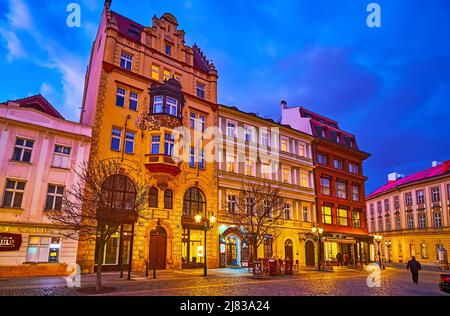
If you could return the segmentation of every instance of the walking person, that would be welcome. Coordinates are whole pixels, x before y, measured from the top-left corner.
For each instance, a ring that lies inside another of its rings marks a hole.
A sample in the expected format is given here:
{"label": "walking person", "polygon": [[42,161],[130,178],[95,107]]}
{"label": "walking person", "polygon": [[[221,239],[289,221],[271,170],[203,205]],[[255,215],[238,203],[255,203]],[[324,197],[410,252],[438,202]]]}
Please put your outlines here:
{"label": "walking person", "polygon": [[349,255],[348,257],[347,253],[344,253],[343,257],[344,265],[347,269],[348,266],[349,260]]}
{"label": "walking person", "polygon": [[336,256],[337,261],[338,265],[339,268],[340,266],[343,267],[343,260],[341,252],[338,252]]}
{"label": "walking person", "polygon": [[419,272],[421,269],[421,265],[416,259],[414,255],[411,260],[407,263],[407,271],[408,269],[411,273],[414,284],[418,284]]}

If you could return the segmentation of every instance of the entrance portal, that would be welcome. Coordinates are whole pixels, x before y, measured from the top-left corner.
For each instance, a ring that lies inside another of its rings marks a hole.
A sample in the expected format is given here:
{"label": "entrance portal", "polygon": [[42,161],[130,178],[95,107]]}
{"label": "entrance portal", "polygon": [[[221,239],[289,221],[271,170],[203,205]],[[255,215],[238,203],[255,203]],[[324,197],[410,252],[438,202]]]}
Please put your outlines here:
{"label": "entrance portal", "polygon": [[150,245],[149,256],[150,268],[152,268],[156,265],[156,269],[161,270],[166,269],[167,242],[167,234],[163,227],[158,227],[150,233]]}
{"label": "entrance portal", "polygon": [[311,240],[307,240],[305,243],[305,256],[306,266],[315,266],[315,248],[314,244]]}

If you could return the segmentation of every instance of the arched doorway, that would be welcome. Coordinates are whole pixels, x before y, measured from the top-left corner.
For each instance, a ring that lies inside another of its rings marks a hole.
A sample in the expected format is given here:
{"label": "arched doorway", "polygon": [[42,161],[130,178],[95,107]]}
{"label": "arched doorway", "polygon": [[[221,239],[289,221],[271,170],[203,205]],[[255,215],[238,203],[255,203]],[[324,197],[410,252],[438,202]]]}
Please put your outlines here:
{"label": "arched doorway", "polygon": [[163,227],[158,226],[150,234],[150,243],[149,256],[150,268],[154,267],[156,262],[156,269],[161,270],[166,269],[167,253],[167,234]]}
{"label": "arched doorway", "polygon": [[292,240],[289,239],[285,241],[285,260],[293,260],[293,244]]}
{"label": "arched doorway", "polygon": [[306,266],[315,266],[315,248],[314,244],[311,240],[307,240],[305,243],[305,256]]}

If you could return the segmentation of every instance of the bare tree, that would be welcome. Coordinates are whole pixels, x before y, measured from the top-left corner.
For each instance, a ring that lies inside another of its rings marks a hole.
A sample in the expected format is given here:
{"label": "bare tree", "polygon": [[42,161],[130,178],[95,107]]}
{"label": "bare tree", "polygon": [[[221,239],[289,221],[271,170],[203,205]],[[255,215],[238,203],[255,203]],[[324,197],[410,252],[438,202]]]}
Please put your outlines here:
{"label": "bare tree", "polygon": [[280,194],[280,188],[274,185],[269,181],[264,181],[257,183],[249,183],[242,186],[239,193],[239,196],[235,202],[235,206],[231,205],[229,211],[229,216],[233,223],[240,226],[244,241],[251,247],[253,261],[258,258],[257,252],[259,247],[267,236],[275,237],[278,232],[276,228],[277,222],[284,217],[283,211],[284,205],[284,199]]}
{"label": "bare tree", "polygon": [[[58,233],[68,238],[97,244],[98,255],[103,253],[108,239],[119,230],[122,225],[136,223],[140,217],[144,219],[148,217],[144,208],[148,199],[149,185],[139,177],[143,174],[137,163],[127,161],[123,162],[116,159],[84,162],[75,173],[76,180],[73,186],[65,191],[62,204],[62,212],[50,212],[46,215],[58,228]],[[96,256],[97,273],[96,292],[102,291],[102,281],[101,277],[103,260],[101,255]]]}

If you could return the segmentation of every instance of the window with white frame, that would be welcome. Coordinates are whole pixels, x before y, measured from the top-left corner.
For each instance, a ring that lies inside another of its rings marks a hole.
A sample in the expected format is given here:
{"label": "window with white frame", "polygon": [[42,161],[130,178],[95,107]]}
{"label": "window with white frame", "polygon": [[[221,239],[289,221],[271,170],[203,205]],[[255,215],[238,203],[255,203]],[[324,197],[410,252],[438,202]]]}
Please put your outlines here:
{"label": "window with white frame", "polygon": [[264,146],[269,146],[269,135],[267,130],[263,129],[262,129],[260,133],[261,135],[261,145]]}
{"label": "window with white frame", "polygon": [[163,105],[164,101],[163,96],[155,96],[154,99],[153,110],[153,114],[159,114],[163,113]]}
{"label": "window with white frame", "polygon": [[417,198],[417,204],[420,205],[426,204],[425,203],[425,199],[424,192],[423,190],[419,190],[416,192]]}
{"label": "window with white frame", "polygon": [[355,184],[353,184],[352,187],[352,200],[355,201],[359,201],[360,199],[359,189],[359,185]]}
{"label": "window with white frame", "polygon": [[269,180],[271,180],[272,176],[271,165],[267,163],[263,163],[262,165],[261,163],[261,173],[263,178]]}
{"label": "window with white frame", "polygon": [[125,52],[122,52],[121,57],[120,63],[120,67],[131,71],[132,67],[133,56]]}
{"label": "window with white frame", "polygon": [[289,203],[285,203],[284,208],[284,219],[287,220],[291,220],[292,218],[291,209],[291,205]]}
{"label": "window with white frame", "polygon": [[338,209],[337,212],[337,217],[338,225],[343,226],[348,226],[348,210],[344,209]]}
{"label": "window with white frame", "polygon": [[433,214],[434,227],[437,228],[441,228],[442,226],[442,213],[439,211],[434,211]]}
{"label": "window with white frame", "polygon": [[123,107],[125,106],[126,92],[127,91],[123,88],[119,87],[117,88],[116,97],[116,106]]}
{"label": "window with white frame", "polygon": [[127,131],[125,137],[125,153],[129,154],[133,154],[134,153],[135,141],[135,133],[130,131]]}
{"label": "window with white frame", "polygon": [[189,164],[190,168],[195,168],[195,148],[196,147],[192,146],[190,148],[190,157]]}
{"label": "window with white frame", "polygon": [[52,163],[52,167],[59,168],[68,169],[70,166],[71,151],[71,147],[60,145],[55,145],[55,146]]}
{"label": "window with white frame", "polygon": [[427,227],[426,214],[425,212],[420,212],[418,217],[419,221],[419,228],[421,229],[425,229]]}
{"label": "window with white frame", "polygon": [[166,105],[165,110],[166,114],[168,114],[172,116],[177,116],[178,114],[178,101],[175,99],[170,97],[166,97]]}
{"label": "window with white frame", "polygon": [[226,171],[228,172],[232,172],[234,173],[236,168],[235,157],[230,155],[227,155],[226,164]]}
{"label": "window with white frame", "polygon": [[400,214],[396,214],[395,217],[396,226],[396,230],[401,230],[401,219]]}
{"label": "window with white frame", "polygon": [[321,178],[321,191],[323,195],[331,196],[331,189],[330,178],[323,176]]}
{"label": "window with white frame", "polygon": [[199,165],[199,169],[205,169],[206,165],[205,164],[204,149],[200,149],[199,152],[199,157],[198,161]]}
{"label": "window with white frame", "polygon": [[248,142],[254,142],[254,127],[250,126],[245,126],[245,141]]}
{"label": "window with white frame", "polygon": [[2,207],[9,208],[20,208],[22,207],[22,203],[23,197],[25,190],[25,183],[26,182],[17,180],[7,179],[3,197],[2,206]]}
{"label": "window with white frame", "polygon": [[300,143],[298,146],[298,155],[302,157],[306,157],[305,145]]}
{"label": "window with white frame", "polygon": [[197,82],[196,85],[196,90],[197,96],[203,99],[205,98],[205,85],[199,82]]}
{"label": "window with white frame", "polygon": [[361,215],[359,211],[353,211],[352,213],[352,217],[353,227],[358,228],[362,227],[361,226],[361,219],[360,217]]}
{"label": "window with white frame", "polygon": [[55,211],[61,211],[62,209],[62,204],[65,187],[59,185],[49,184],[48,187],[45,206],[45,210],[48,211],[50,210]]}
{"label": "window with white frame", "polygon": [[302,216],[303,222],[310,222],[309,209],[309,207],[307,206],[303,206],[302,211]]}
{"label": "window with white frame", "polygon": [[407,217],[407,225],[408,229],[414,229],[414,214],[413,216],[412,212],[408,212]]}
{"label": "window with white frame", "polygon": [[346,183],[345,182],[341,180],[337,180],[336,183],[336,194],[338,198],[345,199],[347,198],[346,185]]}
{"label": "window with white frame", "polygon": [[284,152],[289,152],[289,143],[287,138],[282,137],[281,140],[281,150]]}
{"label": "window with white frame", "polygon": [[165,135],[164,154],[166,156],[172,156],[174,155],[175,139],[174,135],[169,133],[166,133]]}
{"label": "window with white frame", "polygon": [[359,165],[358,165],[354,163],[349,163],[349,172],[355,174],[359,174]]}
{"label": "window with white frame", "polygon": [[285,183],[290,183],[290,169],[288,168],[282,168],[282,177],[283,175],[282,181]]}
{"label": "window with white frame", "polygon": [[235,137],[236,135],[236,123],[231,121],[228,121],[227,124],[227,136],[230,137]]}
{"label": "window with white frame", "polygon": [[133,111],[138,111],[139,94],[135,92],[130,92],[129,109]]}
{"label": "window with white frame", "polygon": [[30,163],[31,161],[32,152],[34,145],[34,140],[32,140],[21,138],[16,138],[12,160],[14,161]]}
{"label": "window with white frame", "polygon": [[441,201],[440,194],[440,189],[439,187],[435,187],[431,189],[432,202],[435,203],[439,202]]}
{"label": "window with white frame", "polygon": [[394,196],[394,204],[395,210],[399,210],[400,208],[400,203],[399,196]]}
{"label": "window with white frame", "polygon": [[235,195],[228,195],[227,198],[227,209],[229,213],[235,213],[237,209],[237,196]]}
{"label": "window with white frame", "polygon": [[247,197],[245,200],[245,208],[248,215],[250,215],[254,214],[255,210],[255,199],[251,197]]}
{"label": "window with white frame", "polygon": [[332,224],[332,211],[330,206],[322,206],[321,210],[322,212],[322,222],[325,224]]}
{"label": "window with white frame", "polygon": [[246,159],[245,166],[245,175],[248,176],[254,176],[254,161],[250,159]]}
{"label": "window with white frame", "polygon": [[190,128],[195,130],[197,125],[197,114],[193,112],[191,112],[190,115]]}
{"label": "window with white frame", "polygon": [[160,141],[161,137],[158,135],[154,135],[152,136],[151,153],[153,155],[159,155],[160,153]]}
{"label": "window with white frame", "polygon": [[326,166],[327,164],[327,156],[323,154],[320,154],[320,152],[317,156],[317,158],[318,164]]}
{"label": "window with white frame", "polygon": [[307,173],[303,171],[301,171],[300,174],[300,185],[305,188],[309,187],[308,186],[308,173]]}
{"label": "window with white frame", "polygon": [[111,143],[111,150],[115,151],[119,151],[122,149],[120,148],[121,144],[122,130],[117,128],[113,128],[112,130]]}
{"label": "window with white frame", "polygon": [[201,132],[205,132],[206,126],[206,117],[202,115],[200,115],[199,118],[199,129]]}
{"label": "window with white frame", "polygon": [[412,193],[409,192],[405,194],[405,202],[406,206],[412,206],[413,204]]}
{"label": "window with white frame", "polygon": [[339,169],[343,169],[343,161],[340,159],[334,159],[334,168]]}

